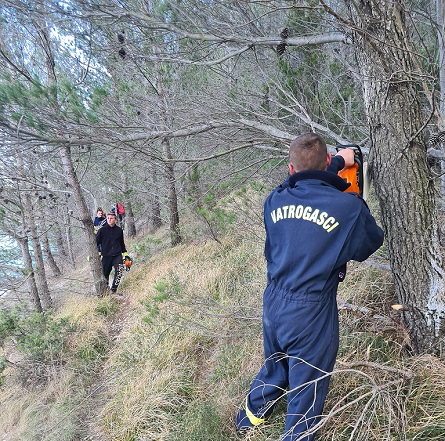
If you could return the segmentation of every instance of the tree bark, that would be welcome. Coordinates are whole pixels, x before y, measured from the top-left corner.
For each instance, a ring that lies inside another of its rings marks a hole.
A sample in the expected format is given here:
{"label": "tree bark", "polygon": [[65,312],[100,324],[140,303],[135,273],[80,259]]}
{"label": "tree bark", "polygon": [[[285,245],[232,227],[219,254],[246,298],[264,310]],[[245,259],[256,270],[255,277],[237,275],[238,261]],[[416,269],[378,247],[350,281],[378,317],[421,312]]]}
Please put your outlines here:
{"label": "tree bark", "polygon": [[93,223],[91,218],[78,180],[75,171],[69,146],[62,146],[59,150],[64,172],[68,183],[72,189],[77,210],[80,217],[80,221],[84,228],[84,233],[86,241],[87,253],[91,257],[89,261],[91,274],[93,279],[94,289],[95,295],[102,296],[107,288],[107,284],[103,276],[94,233]]}
{"label": "tree bark", "polygon": [[150,218],[150,224],[152,229],[156,230],[162,226],[162,221],[160,205],[159,196],[159,188],[158,177],[155,163],[153,161],[151,164],[152,171],[151,169],[152,191],[151,190]]}
{"label": "tree bark", "polygon": [[[78,213],[85,232],[85,237],[88,255],[92,257],[90,260],[90,270],[92,275],[94,287],[94,291],[97,296],[102,296],[107,288],[107,283],[103,276],[94,235],[93,223],[90,217],[87,205],[83,196],[80,184],[76,174],[72,159],[70,146],[65,144],[60,147],[59,150],[64,173],[67,181],[72,190],[76,206],[76,212]],[[56,65],[52,50],[51,39],[48,31],[49,27],[42,20],[37,22],[38,31],[42,38],[42,44],[46,55],[45,59],[48,78],[50,83],[53,87],[57,87],[57,80],[55,68]],[[60,105],[56,94],[54,98],[53,106],[57,113],[60,111]]]}
{"label": "tree bark", "polygon": [[[45,310],[52,309],[52,300],[47,281],[42,250],[34,213],[31,197],[28,189],[22,189],[23,193],[21,200],[22,202],[22,222],[23,228],[28,230],[30,236],[34,258],[33,263],[30,268],[34,268],[33,272],[35,279],[41,306]],[[25,169],[25,165],[22,153],[18,146],[16,150],[17,156],[17,164],[18,172],[25,183],[28,176],[28,174]],[[34,298],[34,294],[32,293],[32,298]]]}
{"label": "tree bark", "polygon": [[[170,229],[171,245],[175,246],[182,242],[179,220],[178,204],[176,188],[176,180],[174,170],[174,163],[171,161],[172,157],[170,145],[170,141],[168,137],[164,137],[162,141],[163,158],[167,161],[164,162],[165,174],[168,190],[168,203],[170,222]],[[159,107],[161,111],[161,116],[163,128],[168,128],[168,119],[166,98],[163,86],[162,68],[158,62],[157,64],[157,81],[156,88],[158,95]]]}
{"label": "tree bark", "polygon": [[128,199],[126,200],[125,211],[125,216],[126,232],[128,237],[131,238],[136,236],[136,228],[133,210],[132,206],[132,202]]}
{"label": "tree bark", "polygon": [[[26,233],[26,227],[22,222],[22,234],[18,234],[16,231],[4,227],[7,234],[16,240],[20,247],[21,252],[24,265],[24,273],[28,287],[28,291],[32,305],[37,312],[43,312],[42,304],[40,299],[35,277],[32,258],[29,248],[29,244],[28,239]],[[23,222],[24,220],[22,215]]]}
{"label": "tree bark", "polygon": [[20,238],[15,237],[20,246],[25,269],[29,295],[34,308],[38,312],[43,312],[43,308],[40,299],[36,283],[31,254],[29,249],[28,240],[26,237]]}
{"label": "tree bark", "polygon": [[73,246],[73,239],[72,234],[71,221],[72,211],[68,210],[65,219],[65,234],[68,253],[69,258],[71,263],[74,269],[76,266],[74,253]]}
{"label": "tree bark", "polygon": [[[168,185],[168,202],[170,218],[170,229],[171,245],[175,246],[182,242],[182,239],[179,222],[179,216],[177,199],[176,188],[176,181],[174,171],[174,167],[172,162],[166,162],[165,167],[166,177]],[[170,143],[168,139],[164,138],[162,142],[164,158],[171,159]]]}
{"label": "tree bark", "polygon": [[37,227],[32,208],[32,203],[29,194],[25,193],[23,196],[24,215],[27,220],[27,225],[29,230],[33,253],[35,266],[34,267],[34,272],[40,299],[43,309],[48,311],[52,306],[52,300],[48,286],[41,245]]}
{"label": "tree bark", "polygon": [[[437,125],[439,133],[445,131],[445,34],[444,36],[445,28],[445,4],[444,0],[436,0],[436,11],[438,31],[437,36],[438,36],[439,76],[439,99],[438,97],[439,105],[439,116]],[[440,160],[441,173],[440,182],[442,204],[440,208],[443,214],[445,211],[445,159]],[[440,144],[443,155],[445,155],[444,143]]]}
{"label": "tree bark", "polygon": [[126,233],[129,238],[136,236],[136,229],[134,215],[132,207],[131,194],[128,190],[129,190],[128,185],[128,179],[126,174],[123,170],[122,174],[123,186],[124,199],[125,215],[125,225]]}
{"label": "tree bark", "polygon": [[[404,13],[400,3],[377,0],[366,2],[366,7],[361,3],[356,18],[359,22],[360,31],[355,37],[359,44],[357,53],[364,80],[364,99],[370,127],[371,142],[370,157],[371,172],[382,213],[382,218],[389,258],[393,273],[398,301],[403,305],[403,317],[411,339],[411,347],[416,353],[433,352],[439,349],[438,344],[444,329],[445,304],[442,259],[439,247],[439,234],[436,211],[433,181],[428,168],[426,158],[426,148],[422,135],[425,122],[422,115],[418,81],[406,30]],[[385,44],[380,43],[384,34]]]}
{"label": "tree bark", "polygon": [[53,254],[51,250],[51,246],[49,241],[47,232],[45,228],[45,223],[41,222],[42,227],[40,232],[40,236],[42,245],[43,252],[46,258],[46,261],[54,276],[58,277],[62,274],[60,269],[57,264],[54,258]]}
{"label": "tree bark", "polygon": [[40,203],[37,211],[38,214],[39,236],[41,240],[41,244],[44,255],[46,259],[46,264],[52,270],[53,275],[57,277],[61,275],[61,271],[56,262],[54,258],[53,254],[51,250],[51,245],[48,236],[48,228],[46,224],[45,216],[45,212]]}
{"label": "tree bark", "polygon": [[68,257],[68,253],[67,253],[63,236],[61,226],[56,222],[57,223],[54,223],[52,227],[54,231],[57,246],[57,250],[60,257],[64,260]]}

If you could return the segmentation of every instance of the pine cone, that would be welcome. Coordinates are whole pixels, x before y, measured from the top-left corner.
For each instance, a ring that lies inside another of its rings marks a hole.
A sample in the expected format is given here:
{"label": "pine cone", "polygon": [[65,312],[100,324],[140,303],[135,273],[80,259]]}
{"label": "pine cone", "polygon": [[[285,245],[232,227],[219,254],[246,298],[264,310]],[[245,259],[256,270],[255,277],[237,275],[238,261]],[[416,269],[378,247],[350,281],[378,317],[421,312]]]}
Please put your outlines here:
{"label": "pine cone", "polygon": [[284,43],[280,43],[276,48],[276,50],[279,56],[280,56],[285,52],[286,44]]}
{"label": "pine cone", "polygon": [[288,28],[284,28],[281,32],[280,35],[281,38],[285,40],[286,39],[288,38],[289,34],[289,30]]}

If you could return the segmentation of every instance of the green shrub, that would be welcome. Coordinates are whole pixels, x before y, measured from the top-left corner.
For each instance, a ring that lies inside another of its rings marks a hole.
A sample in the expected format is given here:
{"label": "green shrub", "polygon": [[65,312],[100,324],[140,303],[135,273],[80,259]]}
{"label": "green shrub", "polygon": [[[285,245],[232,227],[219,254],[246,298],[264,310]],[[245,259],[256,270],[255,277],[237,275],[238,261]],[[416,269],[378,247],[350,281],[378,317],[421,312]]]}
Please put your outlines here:
{"label": "green shrub", "polygon": [[0,345],[3,346],[6,339],[11,338],[15,341],[18,349],[26,356],[29,361],[50,364],[58,364],[62,361],[67,350],[65,343],[66,339],[72,330],[67,318],[55,318],[52,311],[47,311],[43,313],[32,312],[26,316],[26,312],[17,308],[13,310],[0,309]]}
{"label": "green shrub", "polygon": [[153,319],[159,314],[159,304],[160,304],[170,297],[179,294],[181,291],[181,287],[179,282],[176,277],[172,274],[172,283],[165,280],[159,281],[155,286],[156,291],[158,292],[153,299],[148,299],[143,303],[149,315],[144,316],[142,320],[149,324],[153,323]]}
{"label": "green shrub", "polygon": [[118,311],[119,307],[118,302],[113,299],[114,298],[105,298],[96,306],[95,311],[96,314],[101,316],[108,317],[112,316]]}
{"label": "green shrub", "polygon": [[5,357],[4,356],[0,356],[0,386],[4,385],[3,384],[3,375],[2,377],[3,372],[5,369],[7,365],[7,361]]}
{"label": "green shrub", "polygon": [[108,336],[101,333],[96,334],[92,335],[87,339],[78,347],[76,352],[77,358],[86,364],[94,363],[100,360],[106,353],[108,347],[109,341]]}
{"label": "green shrub", "polygon": [[145,236],[140,242],[133,243],[131,246],[131,252],[137,254],[141,258],[149,258],[156,251],[162,246],[163,242],[158,238],[153,237],[149,236]]}

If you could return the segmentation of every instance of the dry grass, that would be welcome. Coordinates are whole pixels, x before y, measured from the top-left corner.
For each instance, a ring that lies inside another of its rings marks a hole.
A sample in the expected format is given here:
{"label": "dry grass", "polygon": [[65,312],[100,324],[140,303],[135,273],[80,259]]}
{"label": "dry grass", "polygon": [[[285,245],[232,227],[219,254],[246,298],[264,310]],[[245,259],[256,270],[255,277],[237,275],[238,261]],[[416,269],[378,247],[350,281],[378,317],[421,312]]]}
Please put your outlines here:
{"label": "dry grass", "polygon": [[[261,254],[253,253],[250,245],[238,240],[236,244],[230,241],[219,244],[214,241],[179,246],[148,261],[146,271],[137,271],[133,274],[139,290],[131,293],[130,304],[139,312],[129,319],[125,333],[109,357],[104,374],[111,379],[106,383],[107,403],[99,417],[105,437],[112,439],[175,439],[176,430],[184,431],[181,415],[187,419],[200,401],[216,400],[214,407],[206,406],[202,410],[215,418],[230,420],[251,377],[261,364],[260,308],[247,306],[259,292],[258,274],[262,269],[257,260]],[[239,326],[240,317],[251,317],[247,326]],[[248,337],[254,335],[255,347],[250,347]],[[227,396],[227,402],[217,397],[226,395],[229,389],[232,395]],[[226,428],[223,439],[228,439]],[[251,367],[253,358],[257,364]],[[251,372],[246,372],[246,367],[250,367]]]}
{"label": "dry grass", "polygon": [[9,440],[26,441],[36,440],[47,441],[67,441],[76,439],[79,432],[78,418],[80,409],[79,405],[82,399],[83,390],[78,388],[72,388],[76,381],[74,373],[64,369],[55,371],[53,378],[43,387],[35,387],[31,384],[26,387],[14,381],[7,381],[0,393],[0,404],[2,410],[0,414],[0,425],[2,429],[3,439]]}
{"label": "dry grass", "polygon": [[[4,431],[5,439],[10,440],[68,441],[78,439],[83,428],[79,422],[83,417],[87,404],[92,398],[91,383],[97,373],[97,368],[103,361],[109,341],[108,336],[108,318],[102,313],[104,304],[107,311],[113,309],[109,299],[99,300],[95,298],[81,295],[77,297],[67,296],[62,308],[57,313],[57,317],[68,318],[70,332],[65,342],[66,350],[61,363],[43,366],[24,357],[15,365],[8,368],[5,377],[5,384],[0,390],[0,426]],[[29,376],[32,372],[41,371],[45,368],[44,377],[35,378],[36,374]]]}
{"label": "dry grass", "polygon": [[[20,387],[10,375],[0,394],[0,427],[4,427],[10,441],[94,439],[121,441],[227,441],[239,439],[234,431],[234,418],[252,379],[262,363],[261,302],[265,281],[265,264],[263,256],[262,224],[245,207],[244,195],[238,194],[230,203],[241,216],[235,219],[233,230],[215,240],[189,241],[172,249],[164,249],[169,233],[165,230],[135,240],[133,256],[135,263],[121,284],[127,298],[124,304],[80,295],[67,297],[57,315],[68,316],[77,329],[69,341],[71,357],[63,368],[55,371],[53,379],[40,389]],[[434,357],[409,357],[405,351],[406,335],[390,305],[394,302],[391,278],[387,271],[365,264],[350,264],[345,282],[340,286],[339,301],[346,305],[356,305],[356,309],[345,307],[340,310],[341,332],[341,347],[318,437],[319,441],[413,441],[445,439],[445,364]],[[261,441],[278,439],[284,427],[285,403],[282,399],[267,426],[249,434],[244,440]],[[116,336],[112,326],[119,321],[120,334]],[[138,241],[146,241],[139,248]]]}
{"label": "dry grass", "polygon": [[410,369],[415,372],[415,376],[407,397],[406,403],[408,439],[413,441],[432,440],[445,440],[445,364],[440,360],[426,354],[425,356],[413,358],[409,362]]}

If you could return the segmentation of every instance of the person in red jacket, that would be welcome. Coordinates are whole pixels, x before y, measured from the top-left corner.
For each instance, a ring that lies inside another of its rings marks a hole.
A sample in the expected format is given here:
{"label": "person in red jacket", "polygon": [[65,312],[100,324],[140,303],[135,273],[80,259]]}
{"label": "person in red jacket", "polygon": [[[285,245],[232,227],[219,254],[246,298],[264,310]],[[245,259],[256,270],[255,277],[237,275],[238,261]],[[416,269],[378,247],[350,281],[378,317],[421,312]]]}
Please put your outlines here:
{"label": "person in red jacket", "polygon": [[125,216],[125,212],[124,205],[119,202],[117,202],[116,205],[116,211],[118,218],[119,224],[124,230]]}
{"label": "person in red jacket", "polygon": [[288,404],[284,435],[280,441],[313,441],[323,410],[331,373],[335,363],[339,341],[339,328],[336,298],[338,285],[345,277],[347,263],[351,260],[364,261],[382,245],[384,236],[364,201],[355,193],[344,192],[350,185],[337,175],[338,167],[351,166],[352,154],[347,163],[344,152],[336,158],[337,166],[334,173],[326,170],[332,163],[325,141],[316,133],[306,133],[299,136],[291,143],[289,151],[289,178],[269,195],[264,204],[264,220],[266,233],[265,254],[267,265],[267,285],[263,298],[263,337],[265,362],[251,385],[243,407],[237,414],[236,425],[239,431],[247,430],[264,423],[281,397],[286,395]]}
{"label": "person in red jacket", "polygon": [[115,272],[114,277],[111,287],[111,292],[115,293],[117,289],[123,274],[123,260],[129,260],[131,263],[131,259],[128,255],[124,241],[123,231],[120,227],[116,225],[116,213],[107,213],[107,222],[103,227],[98,230],[96,237],[96,243],[101,250],[103,274],[108,283],[109,275],[114,267]]}

